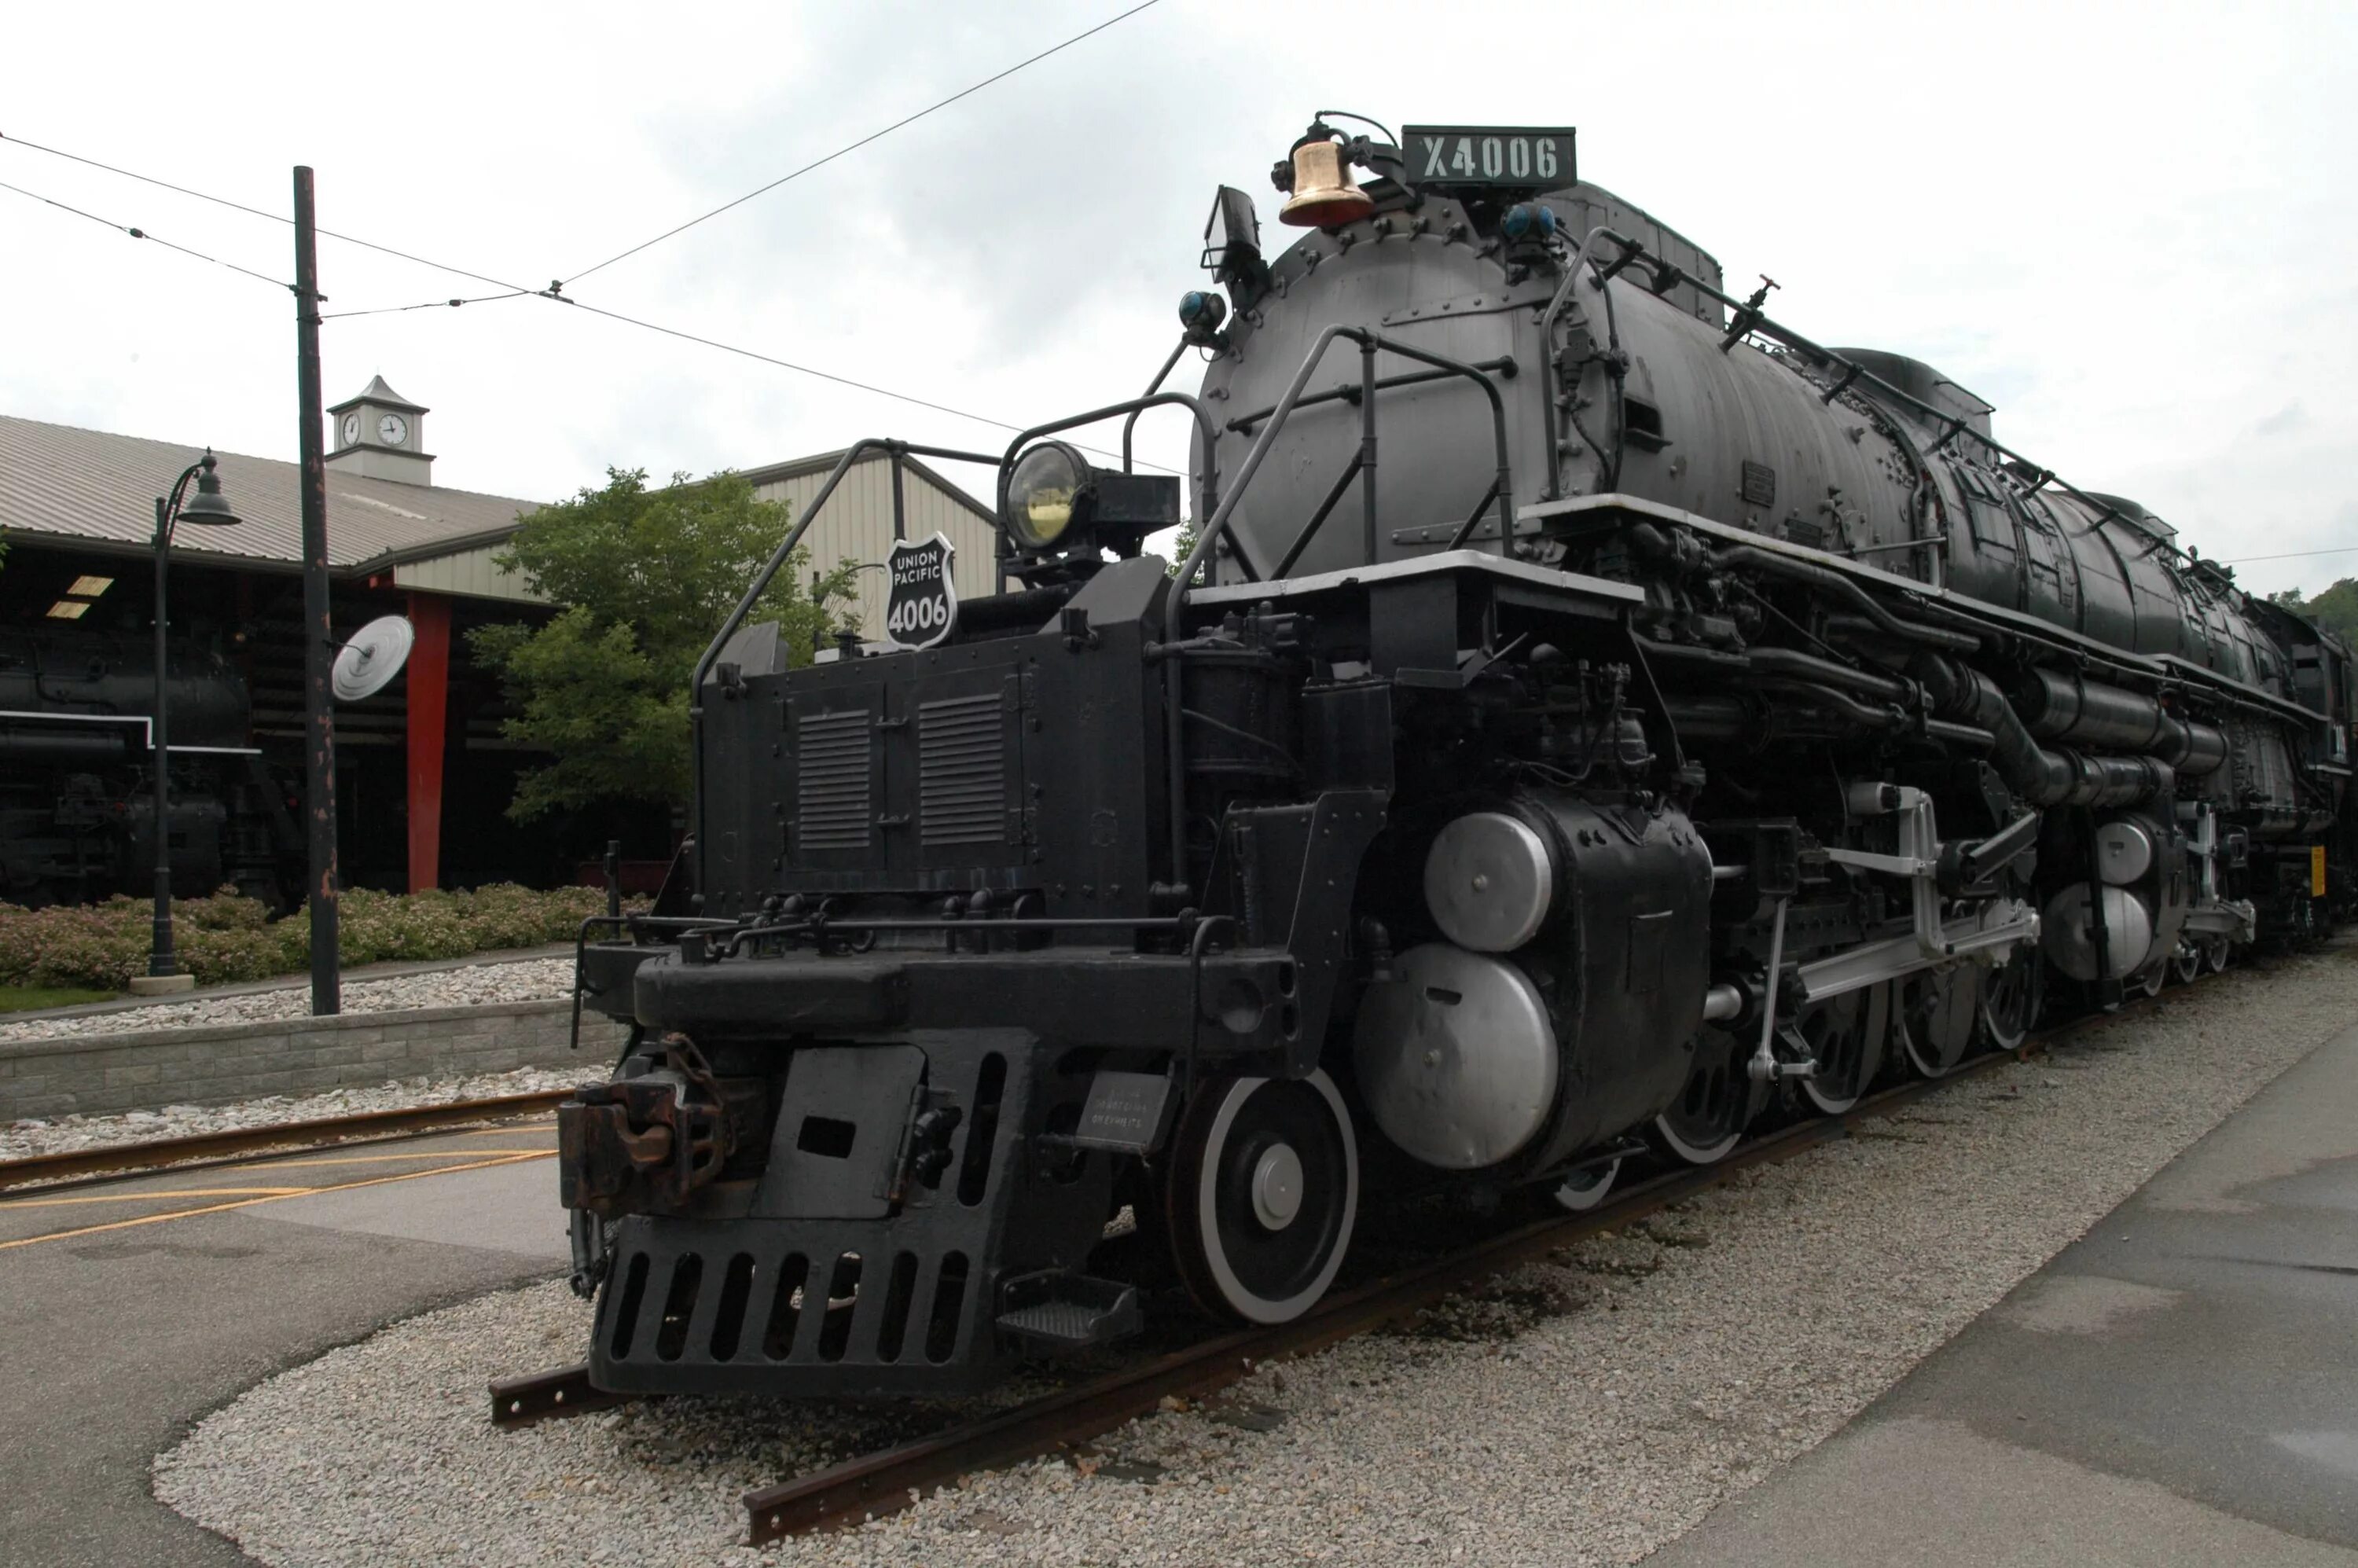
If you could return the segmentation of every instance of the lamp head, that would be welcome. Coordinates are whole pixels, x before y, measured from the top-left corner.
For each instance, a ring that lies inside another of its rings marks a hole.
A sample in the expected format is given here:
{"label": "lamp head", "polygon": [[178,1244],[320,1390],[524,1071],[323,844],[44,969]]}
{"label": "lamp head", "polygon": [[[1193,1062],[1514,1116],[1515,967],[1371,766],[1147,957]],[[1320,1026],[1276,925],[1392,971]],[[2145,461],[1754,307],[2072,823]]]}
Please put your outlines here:
{"label": "lamp head", "polygon": [[222,495],[221,483],[215,472],[216,460],[209,448],[200,462],[195,493],[184,501],[178,514],[178,522],[210,526],[233,526],[243,521]]}

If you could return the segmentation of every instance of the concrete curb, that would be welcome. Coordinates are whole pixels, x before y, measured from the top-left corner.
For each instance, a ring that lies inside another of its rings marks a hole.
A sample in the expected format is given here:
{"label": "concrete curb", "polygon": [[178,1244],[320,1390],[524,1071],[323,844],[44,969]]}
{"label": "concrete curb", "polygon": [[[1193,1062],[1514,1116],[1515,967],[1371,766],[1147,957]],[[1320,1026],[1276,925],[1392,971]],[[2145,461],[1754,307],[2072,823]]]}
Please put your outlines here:
{"label": "concrete curb", "polygon": [[113,1113],[174,1104],[215,1105],[265,1097],[380,1085],[389,1079],[504,1072],[525,1066],[579,1063],[600,1070],[620,1046],[624,1028],[596,1012],[584,1011],[579,1053],[569,1052],[570,1000],[554,999],[59,1037],[0,1044],[0,1120]]}

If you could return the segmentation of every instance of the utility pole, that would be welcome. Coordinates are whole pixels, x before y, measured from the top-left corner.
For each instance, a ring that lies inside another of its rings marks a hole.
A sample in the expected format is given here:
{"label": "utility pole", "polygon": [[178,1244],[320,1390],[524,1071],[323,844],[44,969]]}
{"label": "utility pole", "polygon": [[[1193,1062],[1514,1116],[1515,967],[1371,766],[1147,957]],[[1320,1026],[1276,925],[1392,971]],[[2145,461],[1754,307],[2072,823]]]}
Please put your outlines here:
{"label": "utility pole", "polygon": [[332,633],[326,517],[324,449],[313,170],[300,165],[293,170],[304,600],[309,940],[313,1015],[335,1015],[341,1009],[334,736],[331,688]]}

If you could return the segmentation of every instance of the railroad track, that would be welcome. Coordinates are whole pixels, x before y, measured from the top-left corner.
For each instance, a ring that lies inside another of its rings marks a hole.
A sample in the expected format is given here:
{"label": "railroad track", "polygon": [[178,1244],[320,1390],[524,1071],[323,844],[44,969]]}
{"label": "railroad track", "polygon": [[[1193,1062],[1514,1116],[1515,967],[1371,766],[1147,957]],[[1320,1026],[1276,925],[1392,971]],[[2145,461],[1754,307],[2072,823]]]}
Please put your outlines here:
{"label": "railroad track", "polygon": [[[1228,1333],[1085,1381],[1002,1411],[743,1494],[750,1536],[754,1544],[863,1522],[900,1509],[968,1474],[1007,1466],[1071,1448],[1159,1408],[1165,1399],[1201,1399],[1272,1362],[1306,1356],[1414,1314],[1468,1286],[1601,1231],[1615,1229],[1722,1184],[1736,1171],[1781,1161],[1849,1136],[1855,1128],[2004,1062],[2023,1060],[2093,1023],[2135,1012],[2151,1003],[2140,1001],[2110,1014],[2092,1014],[2042,1029],[2015,1050],[1977,1055],[1940,1079],[1912,1081],[1872,1094],[1841,1115],[1815,1117],[1754,1139],[1714,1165],[1668,1172],[1628,1188],[1593,1210],[1526,1223],[1455,1252],[1336,1293],[1293,1323]],[[505,1429],[614,1406],[631,1399],[593,1389],[583,1364],[491,1384],[492,1422]]]}
{"label": "railroad track", "polygon": [[385,1141],[436,1130],[551,1110],[574,1092],[568,1088],[449,1102],[49,1153],[0,1162],[0,1193],[36,1185],[106,1181],[168,1168],[201,1169],[256,1155]]}

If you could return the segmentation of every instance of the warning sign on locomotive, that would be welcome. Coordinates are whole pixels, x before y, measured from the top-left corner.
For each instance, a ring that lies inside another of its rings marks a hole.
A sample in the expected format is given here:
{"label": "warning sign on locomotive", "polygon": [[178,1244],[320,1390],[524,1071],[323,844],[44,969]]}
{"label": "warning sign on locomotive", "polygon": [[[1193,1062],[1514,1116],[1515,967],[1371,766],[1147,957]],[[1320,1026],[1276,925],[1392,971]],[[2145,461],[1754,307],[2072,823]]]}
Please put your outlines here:
{"label": "warning sign on locomotive", "polygon": [[955,628],[957,607],[953,571],[955,546],[938,532],[925,541],[898,540],[892,547],[887,562],[890,585],[885,630],[892,643],[912,650],[931,647],[946,639]]}

